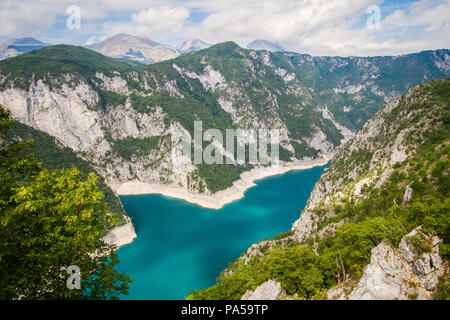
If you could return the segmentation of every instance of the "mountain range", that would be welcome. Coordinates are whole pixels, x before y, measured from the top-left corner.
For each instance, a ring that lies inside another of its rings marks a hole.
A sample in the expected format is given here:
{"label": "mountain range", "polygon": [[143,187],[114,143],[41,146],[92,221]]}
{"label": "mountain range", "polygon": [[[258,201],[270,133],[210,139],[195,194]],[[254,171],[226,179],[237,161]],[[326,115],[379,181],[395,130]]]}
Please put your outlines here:
{"label": "mountain range", "polygon": [[188,40],[184,41],[180,47],[178,49],[180,53],[185,53],[200,50],[205,49],[211,46],[211,44],[205,42],[199,39],[195,39],[193,40]]}
{"label": "mountain range", "polygon": [[110,57],[134,60],[143,63],[152,63],[173,58],[179,55],[179,53],[175,48],[155,42],[144,36],[134,36],[126,34],[118,34],[98,43],[86,46],[88,48],[96,51]]}
{"label": "mountain range", "polygon": [[[145,36],[135,36],[121,33],[94,44],[88,45],[85,47],[98,52],[110,57],[134,61],[144,64],[148,64],[174,58],[183,53],[204,49],[211,45],[199,39],[185,40],[178,48],[168,45],[161,44],[153,41]],[[45,47],[51,45],[42,42],[31,37],[26,37],[7,41],[0,44],[0,60],[20,55],[27,52]]]}
{"label": "mountain range", "polygon": [[172,59],[184,53],[195,51],[207,48],[211,45],[199,39],[188,40],[184,41],[177,49],[168,45],[164,45],[153,41],[145,36],[134,36],[126,34],[118,34],[96,44],[85,46],[89,49],[91,49],[110,57],[131,60],[146,64]]}
{"label": "mountain range", "polygon": [[[138,36],[120,33],[94,44],[87,45],[84,47],[98,52],[109,57],[134,61],[144,64],[149,64],[175,58],[181,54],[208,48],[212,45],[200,39],[185,40],[180,46],[176,47],[155,42],[150,39],[146,36]],[[26,37],[3,42],[0,46],[0,60],[6,59],[12,57],[37,49],[51,45],[42,42],[31,37]],[[265,40],[255,40],[247,45],[247,49],[274,51],[286,51],[283,47],[276,43]]]}
{"label": "mountain range", "polygon": [[250,170],[252,166],[242,165],[193,165],[188,160],[176,165],[172,161],[173,145],[180,131],[193,140],[193,121],[203,120],[203,129],[215,128],[223,131],[230,128],[251,129],[278,129],[280,133],[280,160],[285,162],[314,159],[333,152],[343,140],[352,136],[390,99],[399,96],[418,83],[450,75],[449,50],[428,51],[404,56],[363,58],[317,57],[292,53],[246,50],[231,42],[225,42],[202,50],[184,54],[172,60],[139,67],[125,60],[109,58],[85,48],[65,45],[48,47],[0,62],[0,103],[11,109],[13,116],[22,123],[47,133],[91,163],[109,186],[115,190],[125,182],[159,183],[180,187],[191,191],[209,194],[231,187],[243,171]]}

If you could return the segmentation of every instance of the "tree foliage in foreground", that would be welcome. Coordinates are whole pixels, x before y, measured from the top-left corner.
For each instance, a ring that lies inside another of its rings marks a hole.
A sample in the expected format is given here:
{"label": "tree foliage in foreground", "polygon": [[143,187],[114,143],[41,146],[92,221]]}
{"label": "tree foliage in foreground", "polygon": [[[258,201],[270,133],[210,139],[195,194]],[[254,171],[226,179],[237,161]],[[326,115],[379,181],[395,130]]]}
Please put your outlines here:
{"label": "tree foliage in foreground", "polygon": [[[115,299],[122,294],[127,294],[131,280],[127,275],[118,272],[113,268],[119,262],[113,246],[107,244],[102,241],[108,227],[114,225],[116,217],[108,213],[106,204],[102,201],[103,195],[96,183],[97,177],[91,173],[86,180],[81,179],[79,170],[75,168],[51,171],[44,170],[40,171],[40,164],[27,152],[34,142],[23,141],[7,145],[1,144],[0,153],[0,299]],[[69,276],[67,268],[73,265],[79,266],[81,274],[81,289],[68,289],[67,282]],[[12,122],[8,111],[0,106],[0,135],[5,134]]]}

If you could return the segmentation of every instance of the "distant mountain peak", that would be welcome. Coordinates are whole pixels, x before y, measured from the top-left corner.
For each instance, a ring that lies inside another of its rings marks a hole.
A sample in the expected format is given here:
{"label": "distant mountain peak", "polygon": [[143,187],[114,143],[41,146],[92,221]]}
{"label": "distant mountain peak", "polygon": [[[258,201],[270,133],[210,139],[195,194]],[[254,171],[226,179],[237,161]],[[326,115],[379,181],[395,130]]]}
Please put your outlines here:
{"label": "distant mountain peak", "polygon": [[285,51],[285,49],[283,47],[276,43],[265,40],[254,40],[254,41],[248,44],[247,47],[248,49],[259,50],[278,51]]}
{"label": "distant mountain peak", "polygon": [[161,46],[162,44],[156,42],[144,35],[132,35],[124,33],[119,33],[97,43],[90,45],[86,46],[89,48],[95,48],[99,47],[104,46],[109,43],[112,43],[116,41],[129,42],[142,42],[148,45],[153,46]]}
{"label": "distant mountain peak", "polygon": [[41,46],[46,46],[50,45],[43,42],[32,37],[21,37],[23,38],[19,38],[8,40],[2,43],[0,43],[0,47],[2,48],[6,46],[14,45],[19,46],[23,45],[28,46],[36,46],[34,45]]}
{"label": "distant mountain peak", "polygon": [[24,38],[19,38],[12,40],[16,45],[49,45],[39,40],[32,37],[22,37]]}
{"label": "distant mountain peak", "polygon": [[205,49],[211,46],[211,44],[207,43],[202,40],[198,38],[195,39],[187,40],[184,41],[180,47],[178,47],[178,50],[182,53],[183,53],[200,50]]}
{"label": "distant mountain peak", "polygon": [[13,57],[38,49],[45,47],[50,45],[43,42],[32,37],[25,37],[21,38],[13,39],[0,43],[0,60],[1,60]]}
{"label": "distant mountain peak", "polygon": [[86,48],[94,50],[110,57],[137,61],[146,64],[171,59],[179,55],[179,52],[175,49],[168,45],[161,44],[154,41],[144,35],[132,35],[124,33],[119,33],[108,38],[98,43],[86,46]]}

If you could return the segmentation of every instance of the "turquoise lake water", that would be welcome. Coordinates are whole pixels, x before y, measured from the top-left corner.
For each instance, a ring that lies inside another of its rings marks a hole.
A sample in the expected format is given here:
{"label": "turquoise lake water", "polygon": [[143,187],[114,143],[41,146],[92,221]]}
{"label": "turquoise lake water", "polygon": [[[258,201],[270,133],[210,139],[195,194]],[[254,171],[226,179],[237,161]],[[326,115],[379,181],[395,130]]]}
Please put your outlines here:
{"label": "turquoise lake water", "polygon": [[120,262],[117,270],[128,273],[135,281],[130,288],[130,294],[121,299],[184,299],[190,289],[206,288],[214,284],[217,276],[233,261],[237,258],[254,243],[289,230],[293,222],[298,219],[315,184],[325,167],[316,167],[308,170],[292,171],[285,174],[266,178],[255,182],[257,186],[247,190],[244,197],[217,210],[206,209],[183,200],[156,195],[121,196],[125,210],[132,217],[138,237],[133,243],[117,250]]}

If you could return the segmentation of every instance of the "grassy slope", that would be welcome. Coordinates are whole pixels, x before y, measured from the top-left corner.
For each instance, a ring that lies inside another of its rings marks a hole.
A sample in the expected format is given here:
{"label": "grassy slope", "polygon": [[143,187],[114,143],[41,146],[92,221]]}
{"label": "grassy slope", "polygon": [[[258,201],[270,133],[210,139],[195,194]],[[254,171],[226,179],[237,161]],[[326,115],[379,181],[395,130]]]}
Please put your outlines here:
{"label": "grassy slope", "polygon": [[122,73],[133,68],[137,64],[123,60],[106,57],[94,51],[81,47],[69,45],[48,46],[13,58],[0,61],[0,71],[8,77],[1,87],[9,86],[8,80],[12,80],[15,88],[28,88],[33,79],[37,80],[40,79],[47,80],[51,77],[56,77],[63,74],[74,74],[89,79],[95,78],[95,72],[101,72],[110,75],[113,70]]}

